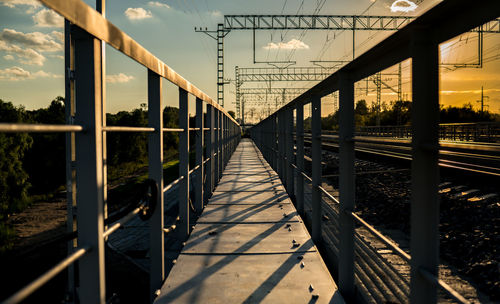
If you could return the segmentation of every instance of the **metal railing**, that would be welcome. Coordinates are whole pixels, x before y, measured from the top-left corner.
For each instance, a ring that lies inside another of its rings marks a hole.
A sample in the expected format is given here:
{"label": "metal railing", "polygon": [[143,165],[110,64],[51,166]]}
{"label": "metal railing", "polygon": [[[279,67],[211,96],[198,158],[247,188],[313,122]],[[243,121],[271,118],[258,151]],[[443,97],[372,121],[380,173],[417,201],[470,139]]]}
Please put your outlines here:
{"label": "metal railing", "polygon": [[[474,142],[484,142],[495,143],[500,142],[500,123],[494,122],[481,122],[479,123],[463,123],[439,124],[439,139],[442,140]],[[357,136],[373,136],[382,137],[405,138],[411,138],[412,134],[412,129],[410,125],[406,126],[365,126],[357,128],[356,133]]]}
{"label": "metal railing", "polygon": [[[175,229],[179,238],[186,239],[191,231],[189,176],[194,173],[194,209],[201,213],[205,203],[212,193],[221,177],[223,170],[241,137],[240,126],[220,105],[165,64],[111,23],[100,12],[104,11],[103,3],[98,0],[98,12],[80,0],[40,0],[40,2],[65,18],[65,54],[66,72],[65,93],[66,125],[18,124],[0,123],[0,132],[66,132],[66,161],[68,213],[68,257],[2,303],[19,303],[63,270],[68,269],[68,291],[75,301],[82,303],[106,303],[104,244],[108,237],[137,215],[150,221],[150,298],[154,299],[156,290],[160,288],[165,278],[165,235]],[[112,223],[108,223],[107,216],[106,135],[110,132],[144,132],[148,134],[148,144],[149,192],[156,204],[142,202],[124,216]],[[106,126],[106,103],[104,91],[104,42],[148,68],[148,127]],[[168,132],[179,133],[179,178],[168,185],[163,186],[163,135]],[[179,128],[164,128],[163,121],[162,77],[179,88]],[[164,226],[164,194],[174,186],[178,186],[179,214],[174,225]],[[188,94],[196,97],[195,128],[189,126]],[[195,166],[189,169],[189,133],[195,133]],[[75,271],[71,268],[74,262],[79,262],[79,279],[75,280]],[[76,231],[74,231],[73,212],[76,208]],[[73,240],[77,236],[78,248],[74,247]],[[74,284],[79,281],[78,292]]]}
{"label": "metal railing", "polygon": [[[290,196],[295,199],[298,212],[303,216],[310,216],[312,238],[315,242],[331,245],[336,266],[339,289],[345,300],[355,302],[363,290],[371,293],[372,301],[383,302],[387,291],[378,287],[385,283],[399,301],[415,303],[437,303],[438,287],[458,302],[467,303],[467,301],[438,278],[439,252],[439,197],[438,193],[439,175],[438,159],[439,145],[439,44],[496,18],[500,15],[500,7],[497,0],[486,0],[477,5],[467,0],[445,0],[434,7],[397,32],[390,36],[253,127],[250,131],[251,136],[268,162],[277,172]],[[359,138],[355,137],[354,110],[354,83],[411,57],[413,102],[412,111],[412,165],[410,254],[401,249],[353,212],[355,208],[355,196],[354,145]],[[338,201],[321,188],[321,98],[339,90],[339,197]],[[381,257],[358,235],[356,225],[366,230],[410,265],[410,277],[409,288],[398,286],[398,280],[383,281],[375,273],[383,273],[396,279],[400,275],[389,266],[380,264]],[[311,103],[312,120],[311,125],[311,179],[306,175],[304,165],[304,105]],[[322,224],[322,216],[326,211],[333,217],[328,223],[333,225],[325,237],[326,229]],[[296,136],[296,155],[294,151],[294,132]],[[308,215],[305,209],[307,204],[311,211]]]}

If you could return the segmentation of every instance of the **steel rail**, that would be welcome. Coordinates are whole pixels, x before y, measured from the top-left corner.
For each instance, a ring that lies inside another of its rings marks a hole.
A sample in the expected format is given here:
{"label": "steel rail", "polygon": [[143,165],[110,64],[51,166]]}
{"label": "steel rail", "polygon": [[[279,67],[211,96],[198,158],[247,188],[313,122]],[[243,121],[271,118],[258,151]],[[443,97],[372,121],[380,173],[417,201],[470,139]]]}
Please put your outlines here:
{"label": "steel rail", "polygon": [[371,233],[388,246],[407,262],[410,262],[411,258],[411,256],[398,247],[396,244],[383,235],[377,230],[352,211],[346,211],[348,215],[349,214],[364,227],[370,231]]}
{"label": "steel rail", "polygon": [[91,250],[89,247],[84,247],[77,250],[50,269],[36,279],[14,294],[2,302],[2,304],[12,304],[21,302],[34,292],[53,278],[58,274],[64,270],[70,265],[82,257]]}
{"label": "steel rail", "polygon": [[84,127],[77,125],[63,125],[41,124],[36,124],[14,123],[0,123],[0,132],[9,133],[31,133],[50,132],[48,133],[57,132],[80,132],[84,131]]}
{"label": "steel rail", "polygon": [[421,268],[418,268],[419,273],[427,280],[433,284],[440,287],[441,288],[445,291],[455,300],[460,303],[465,304],[470,304],[470,302],[453,289],[453,288],[443,281],[425,269],[420,267]]}

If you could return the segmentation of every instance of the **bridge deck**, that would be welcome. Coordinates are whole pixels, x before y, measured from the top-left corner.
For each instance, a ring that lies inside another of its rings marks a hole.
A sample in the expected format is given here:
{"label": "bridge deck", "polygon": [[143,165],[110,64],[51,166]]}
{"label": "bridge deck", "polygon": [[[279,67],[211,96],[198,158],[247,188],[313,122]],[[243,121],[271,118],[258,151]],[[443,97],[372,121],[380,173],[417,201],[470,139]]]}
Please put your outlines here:
{"label": "bridge deck", "polygon": [[225,169],[222,179],[205,209],[162,288],[160,294],[155,303],[285,303],[344,303],[336,286],[307,231],[279,180],[277,175],[266,162],[251,140],[242,140]]}

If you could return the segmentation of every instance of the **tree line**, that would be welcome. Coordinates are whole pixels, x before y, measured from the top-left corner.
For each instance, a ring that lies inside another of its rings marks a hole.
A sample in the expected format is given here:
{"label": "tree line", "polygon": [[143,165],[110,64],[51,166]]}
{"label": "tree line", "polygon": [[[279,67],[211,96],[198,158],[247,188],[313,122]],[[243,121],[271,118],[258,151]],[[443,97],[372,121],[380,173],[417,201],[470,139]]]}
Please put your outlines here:
{"label": "tree line", "polygon": [[[64,190],[65,178],[65,133],[0,133],[0,233],[0,245],[5,242],[6,232],[5,221],[10,214],[20,211],[32,202],[33,197]],[[107,156],[108,180],[112,181],[124,175],[130,174],[142,167],[147,166],[147,133],[107,133]],[[65,124],[65,106],[63,97],[53,99],[48,107],[35,110],[27,110],[22,106],[16,106],[11,103],[0,99],[0,122],[4,123],[59,124]],[[146,111],[142,109],[136,109],[106,115],[106,122],[108,126],[131,126],[144,127],[148,124]],[[166,132],[164,136],[165,159],[176,156],[179,138],[177,133]],[[178,126],[178,108],[166,107],[163,112],[164,128],[174,128]]]}
{"label": "tree line", "polygon": [[[369,107],[365,99],[360,99],[355,104],[355,123],[356,127],[370,126],[374,126],[378,124],[382,126],[390,126],[411,125],[411,113],[412,101],[396,101],[388,104],[384,103],[378,108],[374,103]],[[474,110],[472,104],[468,103],[461,106],[456,106],[440,107],[440,123],[495,122],[500,122],[500,115],[492,113],[488,111],[478,111]],[[338,120],[339,110],[327,116],[322,118],[322,129],[327,130],[338,130]],[[310,128],[310,117],[304,121],[305,125]]]}

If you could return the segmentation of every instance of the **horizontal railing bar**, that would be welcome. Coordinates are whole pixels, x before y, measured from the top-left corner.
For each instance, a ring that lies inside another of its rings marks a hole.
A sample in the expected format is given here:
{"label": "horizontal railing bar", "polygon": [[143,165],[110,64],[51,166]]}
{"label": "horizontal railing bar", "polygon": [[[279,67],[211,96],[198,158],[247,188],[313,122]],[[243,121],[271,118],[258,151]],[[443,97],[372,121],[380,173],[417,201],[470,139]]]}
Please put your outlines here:
{"label": "horizontal railing bar", "polygon": [[434,275],[425,269],[421,267],[419,268],[418,269],[420,274],[427,280],[431,283],[434,284],[438,286],[448,293],[454,300],[463,304],[470,304],[470,302],[453,289],[453,288],[443,281],[439,279]]}
{"label": "horizontal railing bar", "polygon": [[70,265],[90,251],[89,247],[85,247],[78,249],[70,255],[56,265],[23,288],[1,303],[6,304],[11,304],[18,303],[22,301],[61,272],[65,269]]}
{"label": "horizontal railing bar", "polygon": [[163,128],[162,131],[165,132],[184,132],[184,129],[182,128]]}
{"label": "horizontal railing bar", "polygon": [[177,216],[174,222],[174,224],[170,225],[171,226],[167,228],[163,228],[164,233],[167,234],[173,231],[177,228],[176,224],[179,220],[180,218],[181,217]]}
{"label": "horizontal railing bar", "polygon": [[176,225],[174,225],[176,224],[172,225],[168,228],[163,228],[164,233],[168,234],[169,233],[175,230],[176,229]]}
{"label": "horizontal railing bar", "polygon": [[325,189],[321,186],[317,186],[319,189],[321,191],[331,200],[337,204],[341,204],[340,203],[336,198],[326,191],[326,189]]}
{"label": "horizontal railing bar", "polygon": [[105,126],[101,129],[105,132],[155,132],[155,128],[149,127],[139,127],[119,126]]}
{"label": "horizontal railing bar", "polygon": [[388,246],[407,262],[409,263],[411,259],[411,256],[405,252],[394,243],[369,224],[356,214],[354,212],[348,211],[347,210],[347,214],[349,214],[357,221],[363,226],[371,232],[377,238]]}
{"label": "horizontal railing bar", "polygon": [[11,123],[0,123],[0,132],[11,133],[22,133],[31,132],[35,133],[42,132],[79,132],[83,131],[83,127],[78,125],[60,125],[38,124]]}
{"label": "horizontal railing bar", "polygon": [[143,206],[141,205],[133,210],[111,226],[103,233],[103,237],[106,238],[117,230],[122,226],[129,221],[142,210]]}
{"label": "horizontal railing bar", "polygon": [[46,6],[52,9],[66,19],[89,33],[98,39],[103,41],[132,59],[189,93],[211,105],[222,112],[237,125],[239,125],[229,114],[225,109],[210,97],[188,81],[159,59],[105,18],[98,12],[80,0],[38,0]]}
{"label": "horizontal railing bar", "polygon": [[208,158],[203,161],[203,164],[207,163],[211,158],[210,157]]}
{"label": "horizontal railing bar", "polygon": [[292,164],[290,164],[292,167],[298,171],[298,173],[302,174],[302,176],[311,182],[312,182],[312,178],[308,176],[304,172],[300,171],[296,165]]}
{"label": "horizontal railing bar", "polygon": [[202,166],[198,165],[196,166],[188,172],[188,175],[190,175],[195,171],[197,170]]}
{"label": "horizontal railing bar", "polygon": [[208,131],[212,129],[210,128],[203,128],[204,131]]}
{"label": "horizontal railing bar", "polygon": [[169,184],[165,187],[163,188],[163,192],[165,192],[169,190],[174,186],[179,183],[183,178],[184,180],[184,176],[181,176]]}
{"label": "horizontal railing bar", "polygon": [[189,131],[198,131],[201,129],[199,128],[189,128]]}

